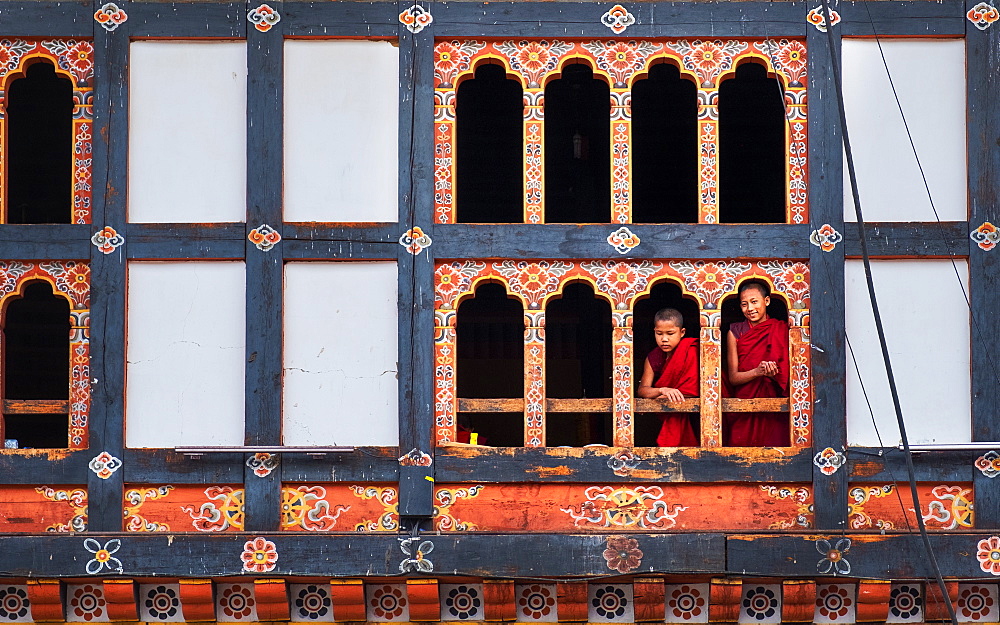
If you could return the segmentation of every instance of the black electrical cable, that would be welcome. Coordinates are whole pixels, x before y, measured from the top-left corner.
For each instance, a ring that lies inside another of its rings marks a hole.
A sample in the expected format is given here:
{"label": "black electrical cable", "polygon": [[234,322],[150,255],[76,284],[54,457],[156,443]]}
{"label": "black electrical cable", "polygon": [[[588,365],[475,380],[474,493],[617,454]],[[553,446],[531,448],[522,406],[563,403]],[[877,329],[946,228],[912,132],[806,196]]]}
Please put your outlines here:
{"label": "black electrical cable", "polygon": [[953,625],[958,625],[957,615],[951,601],[926,529],[920,507],[912,456],[906,431],[877,300],[872,276],[863,216],[848,131],[839,62],[832,30],[833,22],[828,0],[822,0],[824,18],[841,128],[851,186],[864,267],[869,296],[891,395],[904,453],[911,494],[915,509],[918,528],[939,589]]}

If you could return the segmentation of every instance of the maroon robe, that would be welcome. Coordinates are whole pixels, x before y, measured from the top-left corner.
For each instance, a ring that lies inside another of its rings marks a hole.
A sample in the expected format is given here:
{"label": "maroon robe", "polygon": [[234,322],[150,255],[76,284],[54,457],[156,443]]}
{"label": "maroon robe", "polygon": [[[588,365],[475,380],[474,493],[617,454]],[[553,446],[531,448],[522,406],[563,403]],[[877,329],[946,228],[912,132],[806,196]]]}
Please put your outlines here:
{"label": "maroon robe", "polygon": [[[682,338],[673,351],[668,354],[656,347],[647,358],[654,372],[654,381],[652,386],[658,388],[666,387],[678,389],[685,397],[698,397],[700,392],[699,350],[697,338]],[[698,442],[688,413],[664,413],[659,415],[662,423],[657,439],[657,445],[663,447],[697,446]]]}
{"label": "maroon robe", "polygon": [[[769,318],[752,327],[747,321],[733,324],[730,329],[736,339],[738,371],[748,371],[754,369],[763,361],[776,361],[779,373],[774,377],[762,376],[738,386],[727,385],[726,396],[743,399],[788,397],[789,367],[788,326],[786,322]],[[725,420],[728,427],[724,428],[724,446],[766,446],[779,447],[788,446],[790,438],[788,415],[783,413],[725,413]]]}

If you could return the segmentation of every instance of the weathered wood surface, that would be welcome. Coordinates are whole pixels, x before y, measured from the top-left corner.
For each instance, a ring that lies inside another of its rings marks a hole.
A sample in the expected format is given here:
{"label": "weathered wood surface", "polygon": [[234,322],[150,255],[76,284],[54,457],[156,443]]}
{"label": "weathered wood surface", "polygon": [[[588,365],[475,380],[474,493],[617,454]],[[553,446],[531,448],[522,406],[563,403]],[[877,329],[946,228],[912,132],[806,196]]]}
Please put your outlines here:
{"label": "weathered wood surface", "polygon": [[93,17],[94,9],[90,0],[78,0],[67,2],[6,1],[0,4],[0,37],[61,37],[87,38],[92,37],[96,26]]}
{"label": "weathered wood surface", "polygon": [[243,259],[245,254],[246,230],[244,223],[199,223],[195,224],[183,223],[167,224],[140,223],[128,225],[124,233],[129,242],[129,259],[141,259],[148,260],[186,258],[213,259]]}
{"label": "weathered wood surface", "polygon": [[301,453],[283,454],[281,467],[282,481],[286,483],[299,482],[333,481],[368,482],[397,482],[400,468],[398,458],[401,453],[397,447],[372,447],[357,449],[350,453],[315,455]]}
{"label": "weathered wood surface", "polygon": [[194,457],[186,456],[167,449],[126,449],[122,458],[125,481],[140,484],[168,484],[172,483],[213,484],[242,483],[244,454],[234,453],[215,453]]}
{"label": "weathered wood surface", "polygon": [[231,38],[244,37],[246,33],[246,22],[247,4],[243,2],[215,3],[198,4],[183,2],[129,3],[127,11],[132,34],[136,37],[210,37]]}
{"label": "weathered wood surface", "polygon": [[[851,482],[886,482],[906,480],[906,470],[904,453],[897,448],[891,447],[886,449],[870,448],[850,448],[846,451],[848,475]],[[914,453],[913,458],[916,477],[918,482],[942,481],[970,481],[976,471],[974,467],[975,458],[981,454],[976,452],[944,451],[940,452]]]}
{"label": "weathered wood surface", "polygon": [[89,258],[92,246],[90,241],[93,231],[91,226],[82,224],[48,224],[46,225],[6,225],[0,229],[0,258],[6,259],[39,260],[56,258],[63,259],[84,259]]}
{"label": "weathered wood surface", "polygon": [[31,484],[40,486],[44,484],[85,484],[88,472],[87,465],[94,455],[89,450],[47,449],[0,450],[0,484],[4,485]]}
{"label": "weathered wood surface", "polygon": [[841,27],[843,35],[852,37],[877,35],[884,36],[961,36],[965,34],[965,8],[962,0],[944,0],[932,3],[917,1],[895,2],[890,6],[875,2],[841,2],[838,8],[841,13],[843,21]]}
{"label": "weathered wood surface", "polygon": [[[969,224],[965,222],[884,223],[876,222],[866,222],[866,231],[869,253],[873,257],[938,257],[961,256],[968,254],[969,246]],[[846,223],[842,231],[844,238],[845,254],[849,257],[861,257],[861,247],[858,239],[856,223]]]}
{"label": "weathered wood surface", "polygon": [[282,20],[286,36],[299,37],[314,36],[331,37],[344,36],[367,37],[396,37],[399,27],[398,15],[401,7],[394,3],[384,2],[285,2]]}
{"label": "weathered wood surface", "polygon": [[69,400],[15,400],[5,399],[3,402],[3,414],[60,414],[69,412]]}

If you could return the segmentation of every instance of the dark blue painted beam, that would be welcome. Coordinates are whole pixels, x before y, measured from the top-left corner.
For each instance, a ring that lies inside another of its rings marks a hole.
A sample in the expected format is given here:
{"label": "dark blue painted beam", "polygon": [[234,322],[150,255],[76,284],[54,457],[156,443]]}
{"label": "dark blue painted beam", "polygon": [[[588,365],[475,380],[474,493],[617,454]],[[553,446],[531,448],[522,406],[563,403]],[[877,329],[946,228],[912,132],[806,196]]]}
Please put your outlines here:
{"label": "dark blue painted beam", "polygon": [[402,6],[394,2],[284,2],[283,19],[285,36],[294,37],[354,37],[395,38],[398,33],[399,25],[398,15]]}
{"label": "dark blue painted beam", "polygon": [[[866,222],[866,234],[870,255],[874,257],[934,257],[938,258],[963,257],[969,255],[969,226],[967,222],[950,222],[886,223]],[[845,253],[846,257],[861,257],[861,248],[857,233],[856,223],[845,223],[842,232],[844,236]]]}
{"label": "dark blue painted beam", "polygon": [[7,1],[0,3],[0,37],[59,37],[90,38],[94,36],[95,26],[99,28],[94,19],[94,9],[90,0],[66,1],[67,2]]}
{"label": "dark blue painted beam", "polygon": [[220,38],[241,38],[245,36],[247,5],[243,2],[215,3],[167,2],[141,3],[130,3],[128,10],[130,28],[133,37],[140,38],[166,37],[173,38],[207,37]]}
{"label": "dark blue painted beam", "polygon": [[[847,452],[847,467],[848,480],[852,483],[884,484],[888,483],[901,482],[900,487],[905,488],[907,473],[904,453],[897,448],[873,448],[851,447]],[[962,482],[967,483],[973,480],[975,458],[982,452],[964,451],[943,451],[937,452],[917,453],[913,455],[914,468],[917,481],[939,483]],[[987,527],[979,525],[977,519],[977,527]]]}
{"label": "dark blue painted beam", "polygon": [[129,244],[128,255],[129,259],[153,260],[179,258],[204,259],[244,259],[246,252],[246,226],[242,223],[219,223],[215,224],[131,224],[127,226],[126,235]]}
{"label": "dark blue painted beam", "polygon": [[841,27],[843,36],[847,37],[884,36],[919,36],[960,37],[965,35],[965,13],[966,9],[962,0],[944,0],[937,2],[924,2],[914,1],[885,3],[881,2],[842,2],[839,7],[843,20]]}

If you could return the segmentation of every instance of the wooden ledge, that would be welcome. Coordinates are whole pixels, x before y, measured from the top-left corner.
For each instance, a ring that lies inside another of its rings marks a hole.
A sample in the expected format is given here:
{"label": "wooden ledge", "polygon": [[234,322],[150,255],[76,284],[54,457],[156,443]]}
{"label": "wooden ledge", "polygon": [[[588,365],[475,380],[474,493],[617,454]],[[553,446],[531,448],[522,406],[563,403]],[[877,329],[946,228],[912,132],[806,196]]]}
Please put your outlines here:
{"label": "wooden ledge", "polygon": [[[545,399],[546,412],[595,413],[613,413],[613,398],[597,398],[595,399]],[[458,403],[458,412],[499,413],[522,413],[524,409],[524,400],[520,398],[487,399],[459,398]],[[784,398],[737,399],[726,398],[722,400],[722,412],[788,412],[790,408],[789,400]],[[635,412],[699,412],[701,408],[701,400],[697,398],[688,399],[680,404],[672,405],[662,399],[649,399],[635,398]]]}

